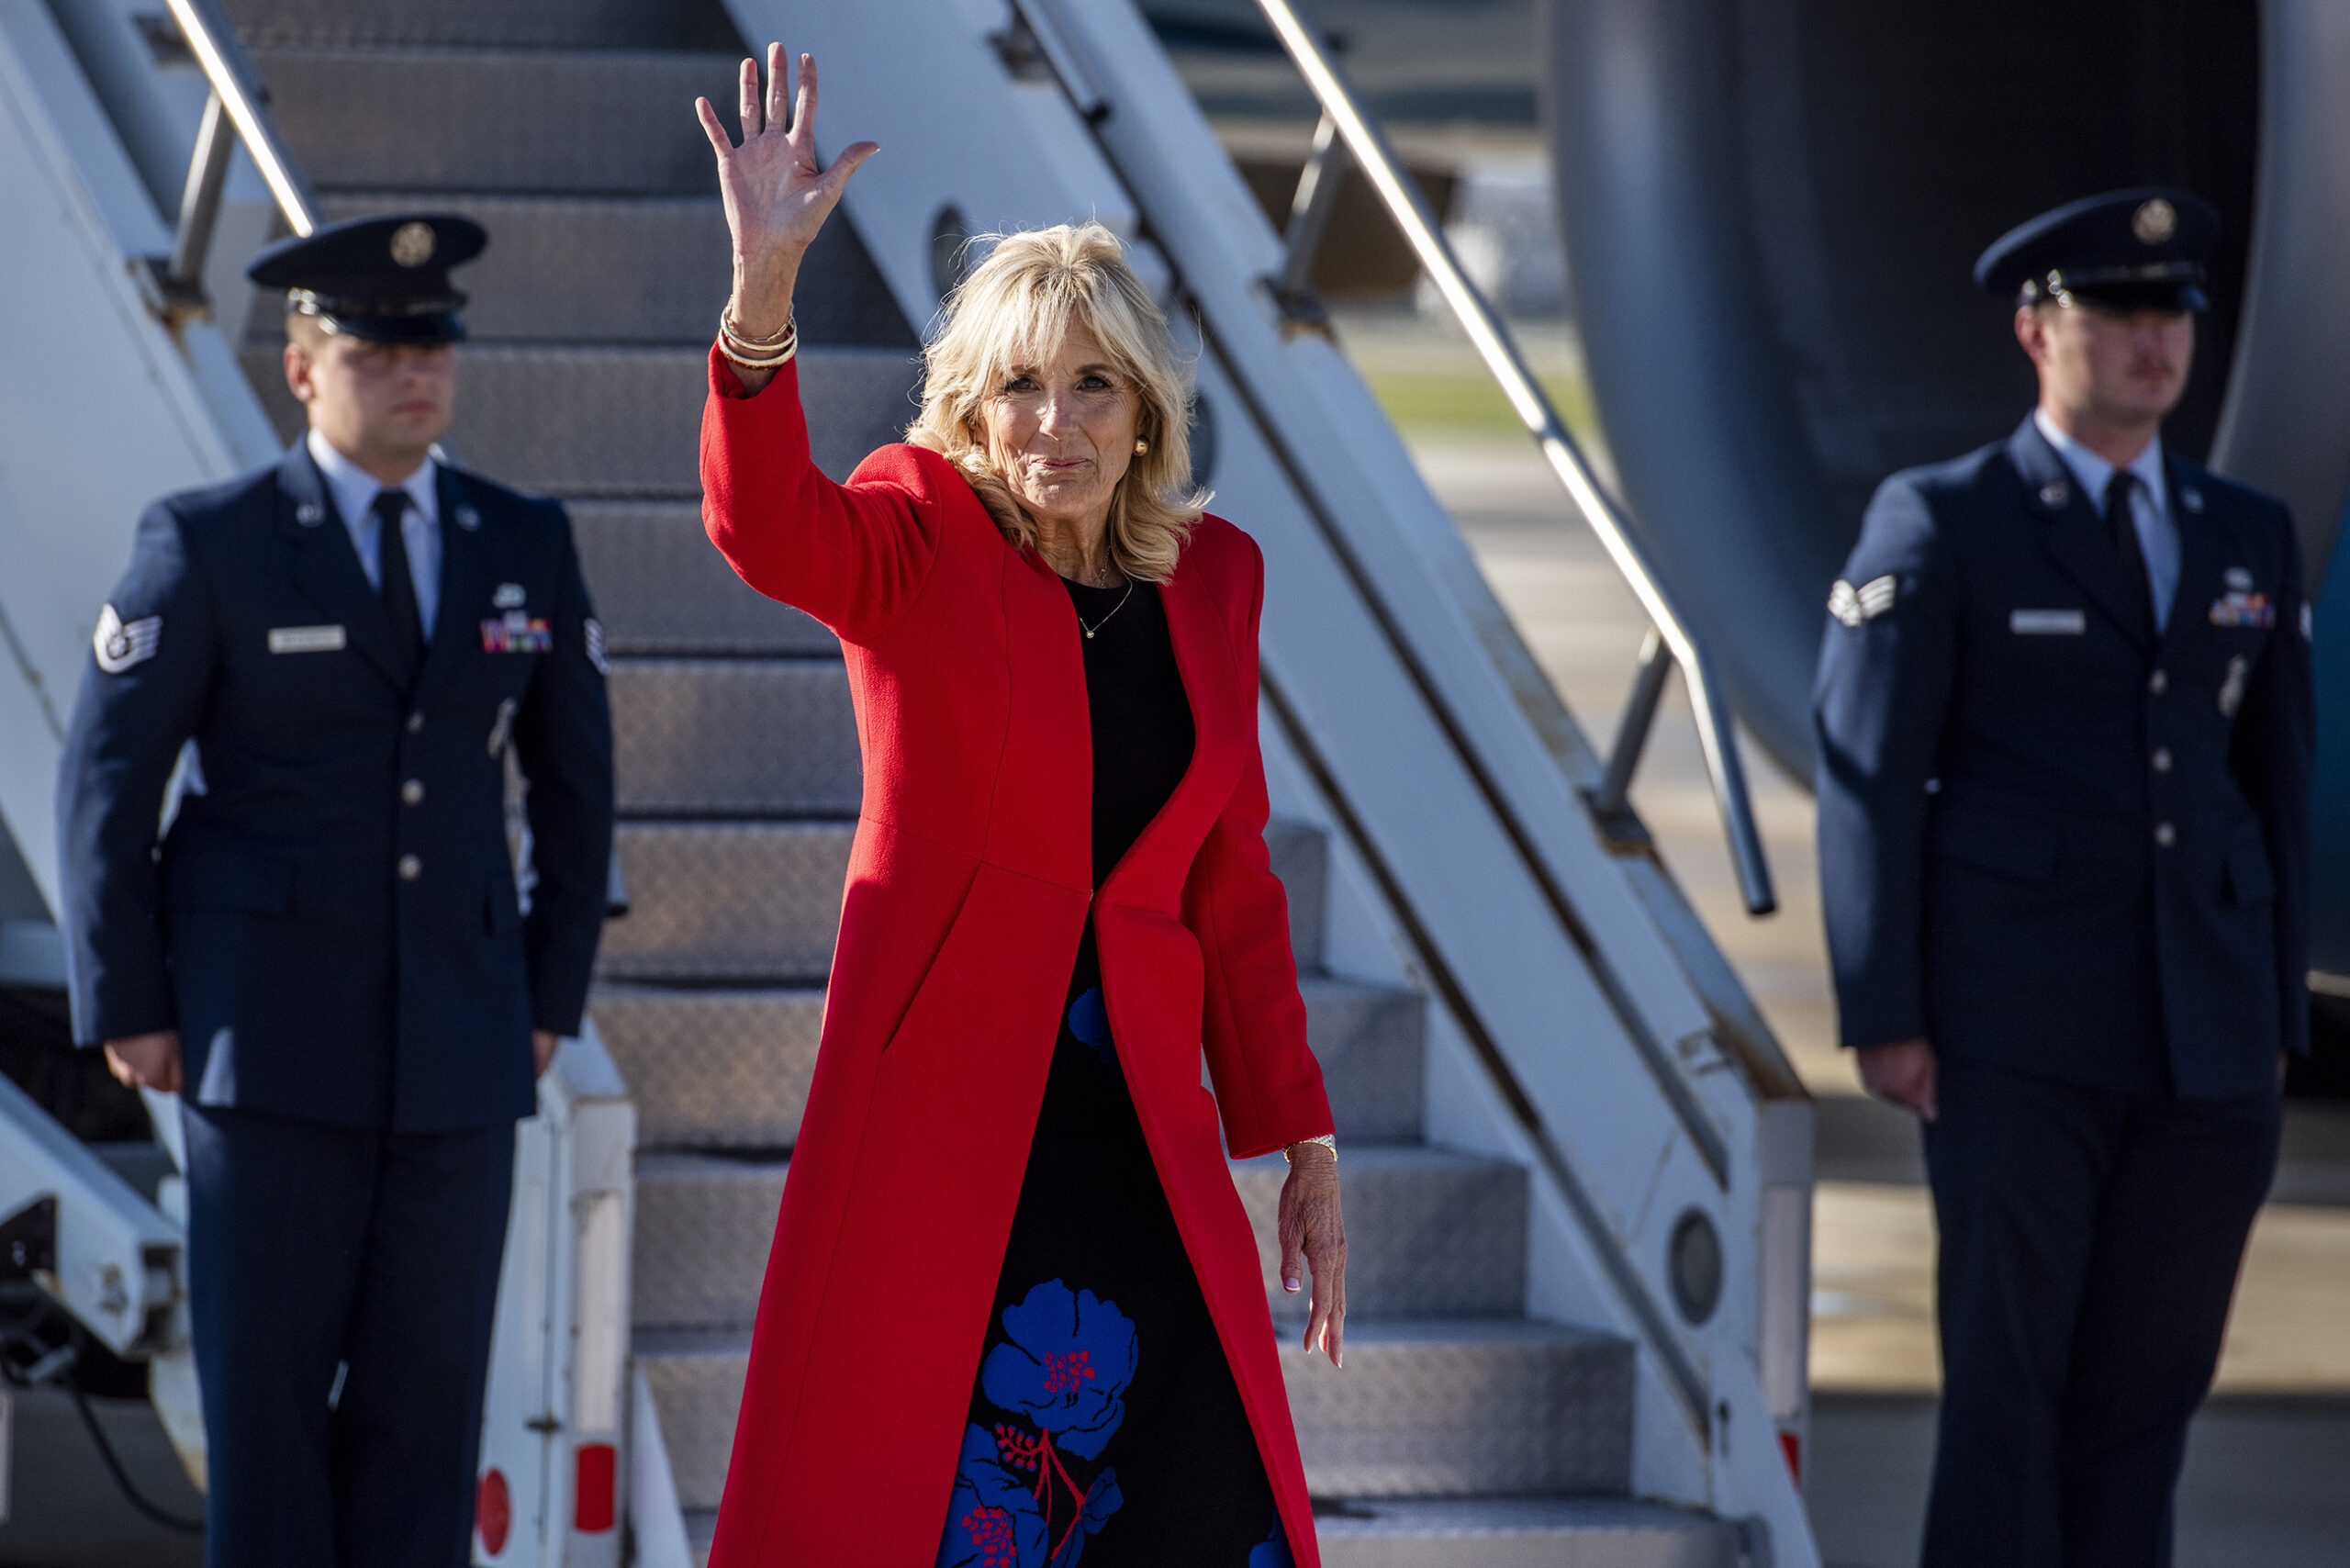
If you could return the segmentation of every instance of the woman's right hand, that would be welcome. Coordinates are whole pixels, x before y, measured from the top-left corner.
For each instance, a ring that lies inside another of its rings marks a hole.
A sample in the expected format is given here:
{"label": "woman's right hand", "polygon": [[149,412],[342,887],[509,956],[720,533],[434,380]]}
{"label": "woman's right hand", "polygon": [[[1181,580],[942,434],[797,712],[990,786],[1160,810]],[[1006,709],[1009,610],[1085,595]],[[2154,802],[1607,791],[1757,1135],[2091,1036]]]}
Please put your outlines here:
{"label": "woman's right hand", "polygon": [[811,55],[799,56],[798,95],[787,130],[785,111],[789,97],[783,49],[771,43],[764,95],[757,61],[744,59],[740,71],[741,146],[733,145],[708,97],[697,99],[696,111],[716,153],[723,204],[733,239],[734,290],[731,307],[736,327],[754,339],[778,333],[789,318],[792,288],[801,258],[838,201],[850,174],[878,148],[873,141],[859,141],[843,149],[828,169],[819,165],[814,132],[818,74]]}

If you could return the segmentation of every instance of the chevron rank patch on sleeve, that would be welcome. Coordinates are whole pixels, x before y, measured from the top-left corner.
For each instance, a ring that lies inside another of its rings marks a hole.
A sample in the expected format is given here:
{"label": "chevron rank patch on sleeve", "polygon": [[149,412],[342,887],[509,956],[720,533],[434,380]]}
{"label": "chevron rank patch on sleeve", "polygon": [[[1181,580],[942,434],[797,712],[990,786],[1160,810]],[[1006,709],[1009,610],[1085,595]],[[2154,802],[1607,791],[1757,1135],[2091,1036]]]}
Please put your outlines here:
{"label": "chevron rank patch on sleeve", "polygon": [[1848,582],[1841,579],[1834,584],[1828,604],[1829,612],[1848,628],[1858,628],[1867,621],[1886,612],[1894,605],[1897,584],[1895,576],[1886,575],[1867,582],[1856,589]]}
{"label": "chevron rank patch on sleeve", "polygon": [[93,636],[94,652],[99,667],[107,674],[121,674],[151,657],[159,651],[162,617],[152,616],[125,623],[110,603],[104,606]]}

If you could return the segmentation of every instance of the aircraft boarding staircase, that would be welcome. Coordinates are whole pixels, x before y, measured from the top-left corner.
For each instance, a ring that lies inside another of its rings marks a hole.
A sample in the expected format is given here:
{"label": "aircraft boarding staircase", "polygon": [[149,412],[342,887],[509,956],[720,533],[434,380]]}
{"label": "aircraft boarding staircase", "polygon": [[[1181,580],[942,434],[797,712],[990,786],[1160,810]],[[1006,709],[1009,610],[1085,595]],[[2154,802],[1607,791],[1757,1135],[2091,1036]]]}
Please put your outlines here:
{"label": "aircraft boarding staircase", "polygon": [[[727,286],[727,233],[691,99],[706,94],[731,118],[738,28],[712,0],[225,0],[263,79],[284,144],[315,184],[327,219],[404,207],[464,212],[490,229],[490,250],[460,280],[472,296],[453,455],[503,481],[566,499],[609,642],[629,913],[607,928],[591,1015],[636,1109],[632,1350],[659,1428],[640,1419],[635,1441],[658,1445],[692,1551],[705,1545],[724,1476],[767,1248],[811,1073],[860,778],[839,648],[814,622],[744,588],[701,536],[695,451],[706,353]],[[1601,899],[1669,961],[1695,1033],[1674,1033],[1667,1063],[1549,1082],[1504,1060],[1495,1022],[1441,932],[1342,761],[1324,747],[1309,686],[1280,691],[1282,549],[1250,513],[1241,400],[1209,367],[1225,501],[1267,542],[1277,583],[1268,609],[1268,744],[1275,866],[1288,885],[1312,1030],[1337,1111],[1350,1249],[1348,1365],[1341,1373],[1294,1349],[1301,1310],[1272,1282],[1279,1157],[1234,1166],[1259,1239],[1326,1561],[1340,1564],[1801,1564],[1816,1561],[1778,1450],[1801,1429],[1800,1399],[1750,1388],[1761,1338],[1755,1114],[1736,1122],[1759,1025],[1651,857],[1590,857],[1627,884]],[[883,180],[833,222],[800,275],[801,381],[820,465],[838,477],[911,415],[923,299],[859,241],[894,191]],[[1660,1070],[1696,1075],[1683,1126],[1729,1125],[1714,1140],[1671,1130],[1636,1172],[1608,1174],[1609,1151],[1571,1149],[1554,1096],[1656,1095]],[[285,437],[299,427],[280,375],[277,301],[215,291],[252,387]],[[1665,1267],[1616,1257],[1608,1216],[1680,1254],[1694,1224],[1712,1244],[1715,1296],[1682,1305],[1685,1328],[1660,1321]],[[1631,1025],[1646,1002],[1625,996],[1603,932],[1568,993]],[[827,119],[836,135],[893,132],[857,121],[847,41],[826,39]],[[639,1464],[638,1560],[666,1562],[675,1525]],[[1721,1225],[1668,1195],[1711,1159]],[[1710,1320],[1748,1370],[1707,1373],[1693,1333]],[[1590,755],[1550,699],[1550,755],[1561,768]],[[1035,111],[1037,71],[986,57]],[[1002,9],[937,4],[951,34]],[[978,224],[1068,215],[973,209]],[[875,1291],[921,1288],[912,1260]],[[1803,1191],[1783,1153],[1771,1192]],[[1744,1059],[1705,1032],[1745,1031]]]}

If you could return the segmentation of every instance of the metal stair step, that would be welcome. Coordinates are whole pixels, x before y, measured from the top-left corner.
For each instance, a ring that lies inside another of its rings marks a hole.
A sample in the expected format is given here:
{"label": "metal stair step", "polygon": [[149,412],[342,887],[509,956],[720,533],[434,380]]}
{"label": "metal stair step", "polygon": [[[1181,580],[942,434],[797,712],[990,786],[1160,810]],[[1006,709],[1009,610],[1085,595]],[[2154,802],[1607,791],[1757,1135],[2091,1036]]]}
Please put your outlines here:
{"label": "metal stair step", "polygon": [[[1349,1150],[1340,1168],[1350,1248],[1349,1311],[1369,1317],[1510,1316],[1522,1309],[1525,1277],[1525,1172],[1505,1162],[1427,1148],[1364,1146]],[[640,1155],[633,1310],[636,1325],[647,1327],[721,1327],[748,1323],[755,1315],[787,1168],[780,1156],[723,1157],[681,1150]],[[1278,1317],[1302,1316],[1306,1296],[1288,1297],[1276,1285],[1275,1217],[1282,1162],[1236,1163],[1234,1175],[1256,1231],[1270,1299]]]}
{"label": "metal stair step", "polygon": [[1317,1495],[1394,1496],[1623,1494],[1630,1484],[1634,1352],[1631,1342],[1582,1328],[1523,1319],[1384,1321],[1349,1318],[1343,1372],[1284,1334],[1280,1351],[1311,1491]]}
{"label": "metal stair step", "polygon": [[1293,953],[1301,971],[1323,968],[1323,924],[1326,895],[1326,843],[1322,830],[1309,823],[1277,819],[1268,823],[1265,837],[1272,869],[1285,886]]}
{"label": "metal stair step", "polygon": [[[1311,1492],[1320,1496],[1546,1496],[1564,1493],[1621,1495],[1629,1484],[1633,1351],[1629,1342],[1571,1327],[1521,1320],[1388,1322],[1350,1321],[1344,1372],[1309,1356],[1284,1336],[1281,1356]],[[722,1486],[747,1364],[750,1330],[737,1329],[638,1329],[633,1347],[655,1398],[682,1506],[715,1507]]]}
{"label": "metal stair step", "polygon": [[[620,854],[630,893],[631,913],[607,927],[601,947],[603,973],[614,979],[777,982],[818,980],[828,973],[854,823],[848,821],[725,822],[623,822],[619,831]],[[1392,1086],[1382,1077],[1378,1093],[1384,1094],[1418,1077],[1418,1039],[1402,1035],[1399,1018],[1411,993],[1325,980],[1354,1005],[1332,1038],[1325,1065],[1357,1055],[1349,1071],[1400,1075]],[[1276,854],[1274,870],[1285,876],[1302,872],[1298,859]],[[1410,1129],[1392,1137],[1416,1137],[1416,1102]],[[1349,1136],[1382,1136],[1357,1124]]]}
{"label": "metal stair step", "polygon": [[733,50],[741,46],[720,0],[228,0],[225,8],[248,45],[256,47],[506,46]]}
{"label": "metal stair step", "polygon": [[[452,212],[476,219],[489,232],[489,247],[458,274],[468,297],[466,319],[470,342],[652,342],[704,346],[715,336],[717,314],[730,289],[729,233],[716,196],[551,196],[401,190],[340,193],[322,199],[327,218],[335,221],[396,212]],[[912,354],[920,345],[849,225],[828,223],[804,258],[793,303],[804,345],[887,347]],[[247,330],[274,341],[282,329],[281,297],[258,290]]]}
{"label": "metal stair step", "polygon": [[834,657],[789,659],[621,659],[611,663],[610,681],[621,812],[625,815],[852,816],[859,810],[862,768],[845,665]]}
{"label": "metal stair step", "polygon": [[[1349,1144],[1342,1149],[1338,1165],[1348,1247],[1347,1292],[1349,1313],[1367,1318],[1509,1317],[1524,1312],[1526,1285],[1528,1180],[1524,1169],[1508,1161],[1420,1145]],[[1312,1284],[1292,1297],[1279,1287],[1278,1203],[1288,1168],[1281,1155],[1233,1163],[1233,1177],[1256,1234],[1269,1300],[1278,1321],[1295,1327],[1306,1317]]]}
{"label": "metal stair step", "polygon": [[655,1401],[680,1506],[687,1509],[715,1509],[722,1495],[744,1383],[751,1336],[749,1327],[635,1330],[632,1349]]}
{"label": "metal stair step", "polygon": [[587,579],[612,653],[619,655],[839,655],[839,641],[813,619],[746,586],[707,539],[698,501],[578,501],[568,507]]}
{"label": "metal stair step", "polygon": [[774,1234],[787,1168],[781,1158],[726,1158],[689,1152],[649,1152],[638,1156],[632,1310],[639,1327],[734,1327],[754,1318]]}
{"label": "metal stair step", "polygon": [[818,982],[829,972],[854,824],[846,821],[784,823],[621,823],[617,845],[631,899],[630,914],[607,925],[599,957],[601,974],[615,979],[761,982]]}
{"label": "metal stair step", "polygon": [[[635,913],[606,928],[606,980],[590,996],[598,1028],[638,1107],[640,1146],[648,1148],[785,1148],[795,1141],[817,1055],[823,1003],[822,986],[727,987],[625,983],[610,979],[616,943],[639,916]],[[1309,1039],[1324,1066],[1335,1107],[1374,1099],[1355,1090],[1357,1066],[1416,1053],[1422,1004],[1413,993],[1383,991],[1329,977],[1307,976],[1301,984],[1308,1010]],[[1417,1137],[1417,1119],[1402,1134],[1360,1125],[1341,1112],[1337,1126],[1348,1150],[1341,1167],[1352,1174],[1356,1144]],[[1373,1049],[1360,1044],[1360,998],[1366,993],[1380,999],[1379,1015],[1400,1039]],[[1357,1030],[1357,1046],[1335,1048],[1332,1036]],[[648,896],[631,872],[632,900]],[[631,832],[622,827],[624,868]]]}
{"label": "metal stair step", "polygon": [[1660,1504],[1609,1497],[1317,1498],[1316,1532],[1325,1568],[1738,1568],[1742,1560],[1738,1528],[1723,1520]]}
{"label": "metal stair step", "polygon": [[532,192],[538,194],[716,194],[715,163],[692,112],[696,96],[708,96],[725,112],[735,102],[735,52],[610,50],[292,49],[267,47],[252,50],[282,135],[319,188]]}
{"label": "metal stair step", "polygon": [[635,1103],[640,1148],[784,1148],[795,1142],[817,1056],[825,993],[821,987],[755,989],[688,989],[607,982],[593,990],[590,1005],[599,1031]]}
{"label": "metal stair step", "polygon": [[1342,1141],[1401,1142],[1418,1139],[1424,1124],[1427,1002],[1417,992],[1309,973],[1300,982],[1308,1011],[1310,1042],[1323,1073],[1337,1134]]}
{"label": "metal stair step", "polygon": [[[699,497],[699,426],[707,389],[706,347],[489,343],[461,347],[458,404],[448,443],[456,460],[518,489],[558,496]],[[844,476],[876,447],[894,441],[913,407],[906,400],[918,369],[909,355],[890,349],[811,347],[799,355],[801,393],[817,462],[828,473]],[[277,348],[248,342],[241,353],[243,367],[282,436],[289,442],[303,429],[303,411],[286,389]]]}

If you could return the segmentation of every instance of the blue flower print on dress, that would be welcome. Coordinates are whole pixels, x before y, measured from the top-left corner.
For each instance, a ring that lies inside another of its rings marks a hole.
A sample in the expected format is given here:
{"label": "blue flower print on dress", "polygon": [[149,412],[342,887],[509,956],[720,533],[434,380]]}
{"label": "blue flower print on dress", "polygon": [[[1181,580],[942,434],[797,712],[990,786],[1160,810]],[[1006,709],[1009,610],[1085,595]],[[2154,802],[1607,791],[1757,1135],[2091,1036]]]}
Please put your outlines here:
{"label": "blue flower print on dress", "polygon": [[1069,1008],[1068,1024],[1073,1037],[1094,1049],[1112,1076],[1123,1082],[1123,1075],[1110,1025],[1103,991],[1099,986],[1088,989]]}
{"label": "blue flower print on dress", "polygon": [[1277,1517],[1267,1540],[1252,1548],[1246,1568],[1294,1568],[1294,1560],[1281,1521]]}
{"label": "blue flower print on dress", "polygon": [[[952,1490],[946,1529],[936,1561],[937,1568],[1078,1568],[1086,1542],[1123,1504],[1114,1469],[1106,1467],[1080,1496],[1069,1478],[1039,1450],[1043,1439],[1006,1440],[1018,1435],[1015,1428],[999,1428],[994,1434],[974,1424],[967,1428]],[[1067,1490],[1077,1506],[1058,1521],[1046,1516],[1060,1490]]]}
{"label": "blue flower print on dress", "polygon": [[936,1561],[937,1568],[1040,1568],[1046,1562],[1047,1534],[1035,1481],[984,1428],[969,1425],[961,1448],[943,1538]]}
{"label": "blue flower print on dress", "polygon": [[989,1350],[980,1372],[984,1397],[1006,1411],[1024,1416],[1056,1446],[1080,1458],[1096,1458],[1124,1418],[1123,1394],[1136,1374],[1139,1339],[1133,1323],[1113,1304],[1054,1280],[1036,1284],[1021,1303],[1003,1310],[1002,1325],[1007,1340]]}
{"label": "blue flower print on dress", "polygon": [[1105,1468],[1095,1479],[1082,1501],[1076,1519],[1063,1535],[1047,1568],[1078,1568],[1086,1540],[1095,1534],[1124,1502],[1113,1467]]}

